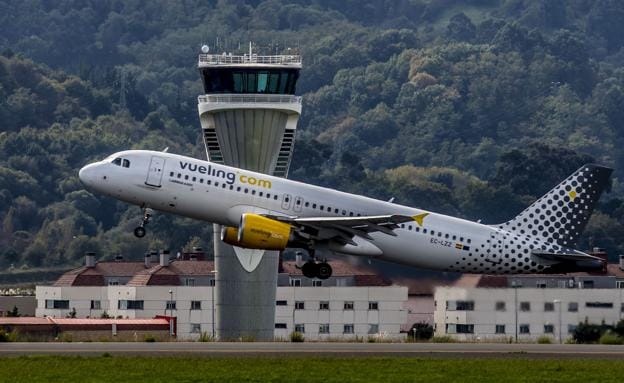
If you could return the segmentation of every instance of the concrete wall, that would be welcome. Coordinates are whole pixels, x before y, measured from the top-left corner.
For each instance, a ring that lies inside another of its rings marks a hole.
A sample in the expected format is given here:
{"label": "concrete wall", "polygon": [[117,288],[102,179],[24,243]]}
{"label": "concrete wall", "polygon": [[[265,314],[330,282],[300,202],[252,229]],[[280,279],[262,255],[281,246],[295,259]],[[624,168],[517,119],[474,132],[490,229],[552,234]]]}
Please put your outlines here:
{"label": "concrete wall", "polygon": [[34,316],[36,311],[37,303],[35,296],[0,296],[0,317],[4,316],[15,307],[17,307],[20,316]]}

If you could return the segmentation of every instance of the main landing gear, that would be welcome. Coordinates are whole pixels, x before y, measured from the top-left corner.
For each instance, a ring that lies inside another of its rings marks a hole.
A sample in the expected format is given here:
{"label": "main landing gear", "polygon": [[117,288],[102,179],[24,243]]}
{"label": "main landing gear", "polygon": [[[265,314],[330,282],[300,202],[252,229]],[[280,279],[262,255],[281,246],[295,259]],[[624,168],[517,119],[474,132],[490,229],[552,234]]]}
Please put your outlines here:
{"label": "main landing gear", "polygon": [[134,235],[139,238],[141,238],[145,236],[146,232],[145,226],[149,223],[150,219],[153,214],[153,210],[149,208],[146,207],[142,209],[143,211],[143,218],[142,222],[140,226],[134,229]]}
{"label": "main landing gear", "polygon": [[333,272],[332,268],[325,260],[321,262],[317,262],[314,254],[314,250],[309,250],[310,258],[301,268],[303,275],[308,278],[317,278],[323,280],[325,280],[331,277]]}

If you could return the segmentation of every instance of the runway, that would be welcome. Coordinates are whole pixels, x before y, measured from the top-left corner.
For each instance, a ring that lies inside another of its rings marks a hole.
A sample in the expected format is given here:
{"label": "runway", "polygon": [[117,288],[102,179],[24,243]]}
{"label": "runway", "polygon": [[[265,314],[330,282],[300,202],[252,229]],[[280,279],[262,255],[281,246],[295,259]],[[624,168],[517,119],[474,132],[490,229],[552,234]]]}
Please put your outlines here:
{"label": "runway", "polygon": [[276,357],[293,356],[331,356],[361,357],[370,356],[478,358],[543,358],[558,359],[581,358],[602,358],[619,359],[624,358],[624,346],[600,345],[484,344],[454,343],[317,343],[286,343],[276,342],[230,343],[170,342],[154,343],[112,342],[96,343],[0,343],[0,357],[26,355],[66,355],[99,356],[105,353],[114,355],[155,356],[203,356],[207,357],[228,356],[272,356]]}

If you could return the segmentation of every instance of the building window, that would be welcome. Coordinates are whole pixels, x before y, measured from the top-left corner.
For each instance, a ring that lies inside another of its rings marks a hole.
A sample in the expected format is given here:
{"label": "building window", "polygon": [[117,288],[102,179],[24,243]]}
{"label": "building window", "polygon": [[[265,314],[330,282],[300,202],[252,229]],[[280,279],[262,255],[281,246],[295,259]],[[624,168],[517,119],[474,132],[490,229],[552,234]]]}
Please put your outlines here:
{"label": "building window", "polygon": [[368,333],[369,334],[378,334],[379,332],[379,325],[377,324],[369,324]]}
{"label": "building window", "polygon": [[619,280],[621,281],[616,281],[616,288],[623,289],[624,289],[624,280]]}
{"label": "building window", "polygon": [[446,333],[449,334],[470,334],[474,333],[474,325],[472,324],[446,324]]}
{"label": "building window", "polygon": [[166,310],[176,310],[176,301],[167,301],[166,304]]}
{"label": "building window", "polygon": [[91,300],[90,308],[93,310],[100,310],[101,308],[101,301],[99,300]]}
{"label": "building window", "polygon": [[568,334],[572,334],[576,331],[577,325],[573,324],[569,324],[568,327]]}
{"label": "building window", "polygon": [[300,333],[305,333],[305,325],[303,324],[295,324],[295,330],[293,331]]}
{"label": "building window", "polygon": [[519,330],[520,334],[530,334],[530,326],[527,324],[522,324],[519,326]]}
{"label": "building window", "polygon": [[144,301],[142,300],[119,300],[118,303],[118,309],[123,310],[143,310],[144,306]]}
{"label": "building window", "polygon": [[354,332],[354,325],[352,324],[344,324],[343,329],[343,333],[346,334],[353,334]]}
{"label": "building window", "polygon": [[201,310],[201,301],[191,301],[191,310]]}
{"label": "building window", "polygon": [[275,329],[287,329],[287,324],[285,323],[275,323]]}
{"label": "building window", "polygon": [[319,327],[319,334],[329,334],[330,332],[329,324],[320,324]]}
{"label": "building window", "polygon": [[116,279],[111,279],[108,281],[108,285],[111,286],[115,286],[119,285],[119,281]]}
{"label": "building window", "polygon": [[319,305],[319,310],[329,310],[329,302],[327,301],[321,301]]}
{"label": "building window", "polygon": [[546,312],[550,312],[554,311],[554,302],[545,302],[544,305],[544,311]]}
{"label": "building window", "polygon": [[571,312],[577,312],[578,310],[578,303],[576,302],[569,302],[568,305],[568,311]]}
{"label": "building window", "polygon": [[46,300],[45,305],[47,310],[48,309],[69,309],[69,300]]}
{"label": "building window", "polygon": [[613,303],[611,302],[586,302],[586,307],[589,308],[613,308]]}
{"label": "building window", "polygon": [[191,323],[190,326],[190,333],[201,333],[201,324],[197,323]]}
{"label": "building window", "polygon": [[541,280],[536,282],[536,287],[539,288],[546,288],[547,286],[546,281]]}
{"label": "building window", "polygon": [[276,306],[287,306],[287,301],[285,300],[277,300],[276,302]]}
{"label": "building window", "polygon": [[450,311],[473,311],[474,309],[474,301],[467,301],[459,300],[457,301],[447,301],[446,304],[446,309]]}
{"label": "building window", "polygon": [[495,305],[496,312],[497,311],[505,311],[506,309],[506,302],[502,301],[497,301]]}
{"label": "building window", "polygon": [[214,287],[216,284],[216,283],[215,279],[211,279],[210,282],[210,286]]}
{"label": "building window", "polygon": [[301,279],[296,279],[290,278],[289,283],[290,286],[297,287],[301,286]]}
{"label": "building window", "polygon": [[298,310],[304,310],[305,308],[305,303],[302,301],[296,301],[295,304],[295,309]]}
{"label": "building window", "polygon": [[587,289],[590,288],[594,288],[594,281],[592,280],[584,280],[582,283],[583,288]]}
{"label": "building window", "polygon": [[621,312],[624,312],[624,303],[622,303],[621,306]]}
{"label": "building window", "polygon": [[505,334],[505,325],[496,325],[495,328],[495,333],[498,334]]}
{"label": "building window", "polygon": [[554,325],[550,324],[545,324],[544,327],[544,333],[547,334],[553,334],[554,332]]}
{"label": "building window", "polygon": [[320,280],[312,280],[312,286],[315,287],[321,287],[322,285],[322,281]]}
{"label": "building window", "polygon": [[354,305],[353,301],[345,301],[344,304],[344,310],[352,310],[354,309]]}
{"label": "building window", "polygon": [[530,302],[520,302],[520,310],[523,311],[527,312],[531,310],[530,306]]}
{"label": "building window", "polygon": [[336,286],[341,287],[347,286],[347,278],[336,278]]}
{"label": "building window", "polygon": [[371,310],[378,310],[379,308],[378,302],[369,302],[369,305],[368,309]]}
{"label": "building window", "polygon": [[457,324],[456,327],[456,332],[459,334],[473,334],[474,332],[474,325],[472,324]]}
{"label": "building window", "polygon": [[195,279],[193,278],[185,278],[184,281],[184,285],[187,286],[195,286]]}

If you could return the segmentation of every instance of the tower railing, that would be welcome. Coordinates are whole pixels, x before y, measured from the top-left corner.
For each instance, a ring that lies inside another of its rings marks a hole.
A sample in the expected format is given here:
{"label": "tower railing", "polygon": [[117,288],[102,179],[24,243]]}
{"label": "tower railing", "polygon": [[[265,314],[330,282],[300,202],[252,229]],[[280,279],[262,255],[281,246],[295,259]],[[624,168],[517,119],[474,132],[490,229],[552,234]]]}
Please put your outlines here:
{"label": "tower railing", "polygon": [[291,104],[302,104],[302,96],[270,94],[243,94],[239,95],[233,94],[216,95],[212,94],[210,95],[202,95],[198,96],[198,103],[230,103],[234,104],[249,103],[268,103]]}
{"label": "tower railing", "polygon": [[300,55],[276,55],[262,56],[255,54],[247,55],[249,54],[239,55],[223,54],[219,55],[211,54],[199,54],[199,66],[206,65],[233,64],[263,64],[286,65],[301,65],[302,60]]}

